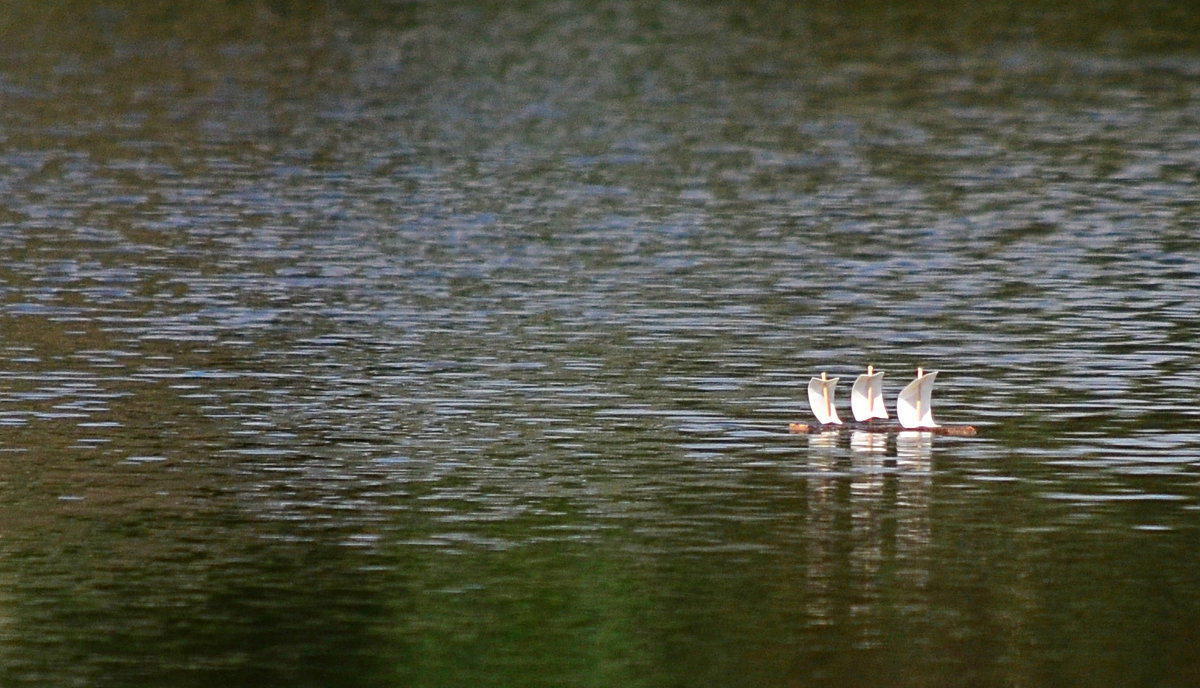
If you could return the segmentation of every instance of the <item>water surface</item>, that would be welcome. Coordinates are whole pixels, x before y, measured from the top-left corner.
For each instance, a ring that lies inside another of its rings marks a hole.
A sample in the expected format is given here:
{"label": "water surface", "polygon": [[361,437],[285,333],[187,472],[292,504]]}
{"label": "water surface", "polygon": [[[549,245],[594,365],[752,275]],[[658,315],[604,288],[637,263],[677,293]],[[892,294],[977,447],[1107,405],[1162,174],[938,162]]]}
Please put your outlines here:
{"label": "water surface", "polygon": [[[1200,506],[1199,242],[1195,187],[1200,175],[1200,57],[1191,13],[981,8],[933,3],[881,6],[574,3],[311,4],[297,1],[158,11],[135,3],[15,3],[0,58],[0,683],[7,685],[879,685],[1195,685],[1200,581],[1194,554]],[[889,401],[918,366],[939,370],[936,417],[978,426],[976,438],[787,434],[789,421],[809,421],[803,388],[821,370],[849,381],[869,363],[884,370]]]}

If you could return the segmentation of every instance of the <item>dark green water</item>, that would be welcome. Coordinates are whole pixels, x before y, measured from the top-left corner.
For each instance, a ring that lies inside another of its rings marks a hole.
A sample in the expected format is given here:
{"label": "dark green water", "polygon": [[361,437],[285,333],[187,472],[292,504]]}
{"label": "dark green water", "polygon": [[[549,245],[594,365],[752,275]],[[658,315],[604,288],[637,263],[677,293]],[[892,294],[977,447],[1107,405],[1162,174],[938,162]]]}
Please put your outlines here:
{"label": "dark green water", "polygon": [[[1200,203],[1200,14],[1173,4],[628,3],[6,3],[0,34],[0,686],[583,686],[1192,686],[1200,683]],[[787,435],[789,421],[809,421],[804,386],[822,370],[842,377],[841,416],[848,417],[848,381],[869,363],[885,370],[888,405],[917,366],[939,370],[936,417],[979,426],[976,438]]]}

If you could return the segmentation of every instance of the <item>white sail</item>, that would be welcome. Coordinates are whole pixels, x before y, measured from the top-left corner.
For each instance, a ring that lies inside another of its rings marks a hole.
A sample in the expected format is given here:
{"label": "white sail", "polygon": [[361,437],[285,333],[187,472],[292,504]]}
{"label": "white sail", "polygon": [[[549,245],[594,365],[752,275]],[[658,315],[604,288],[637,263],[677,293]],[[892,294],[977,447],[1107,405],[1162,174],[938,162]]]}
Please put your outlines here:
{"label": "white sail", "polygon": [[856,421],[862,422],[877,418],[887,420],[888,416],[884,399],[882,395],[882,383],[883,371],[875,372],[872,366],[869,366],[866,374],[860,375],[852,386],[851,403],[853,414]]}
{"label": "white sail", "polygon": [[824,372],[821,377],[811,379],[808,388],[808,394],[810,406],[814,414],[822,424],[840,424],[843,422],[839,419],[833,403],[834,397],[834,391],[839,378],[828,378]]}
{"label": "white sail", "polygon": [[917,377],[902,390],[897,398],[896,413],[901,425],[906,428],[929,428],[938,427],[932,416],[931,395],[937,371],[926,373],[918,367]]}

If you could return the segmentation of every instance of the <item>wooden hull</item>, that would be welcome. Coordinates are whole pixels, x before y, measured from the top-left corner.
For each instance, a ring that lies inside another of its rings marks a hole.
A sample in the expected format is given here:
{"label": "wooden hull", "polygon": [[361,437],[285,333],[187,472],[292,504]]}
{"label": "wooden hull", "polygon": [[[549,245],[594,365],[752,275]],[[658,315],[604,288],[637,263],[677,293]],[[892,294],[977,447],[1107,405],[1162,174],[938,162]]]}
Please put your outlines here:
{"label": "wooden hull", "polygon": [[883,433],[918,432],[939,435],[963,437],[976,435],[976,429],[969,425],[942,425],[934,427],[906,428],[896,423],[868,423],[853,422],[841,424],[824,424],[790,423],[789,432],[793,434],[815,434],[827,432],[852,431]]}

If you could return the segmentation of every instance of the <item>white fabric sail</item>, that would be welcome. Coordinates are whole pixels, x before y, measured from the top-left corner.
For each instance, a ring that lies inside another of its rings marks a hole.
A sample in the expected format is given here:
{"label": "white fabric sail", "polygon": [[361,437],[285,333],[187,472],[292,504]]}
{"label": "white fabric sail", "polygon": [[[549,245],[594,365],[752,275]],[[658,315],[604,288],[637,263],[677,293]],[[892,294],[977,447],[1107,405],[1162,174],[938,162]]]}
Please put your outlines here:
{"label": "white fabric sail", "polygon": [[828,378],[824,372],[821,377],[811,379],[808,388],[808,394],[810,406],[814,414],[822,424],[841,424],[842,422],[839,418],[833,403],[834,399],[834,391],[839,378]]}
{"label": "white fabric sail", "polygon": [[888,416],[884,399],[882,395],[882,383],[883,371],[876,372],[870,365],[866,374],[860,375],[852,386],[851,403],[853,414],[856,421],[862,422],[877,418],[887,420]]}
{"label": "white fabric sail", "polygon": [[938,427],[932,416],[931,396],[937,371],[926,373],[918,367],[917,377],[902,390],[897,398],[896,413],[901,425],[906,428],[929,428]]}

